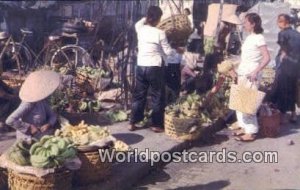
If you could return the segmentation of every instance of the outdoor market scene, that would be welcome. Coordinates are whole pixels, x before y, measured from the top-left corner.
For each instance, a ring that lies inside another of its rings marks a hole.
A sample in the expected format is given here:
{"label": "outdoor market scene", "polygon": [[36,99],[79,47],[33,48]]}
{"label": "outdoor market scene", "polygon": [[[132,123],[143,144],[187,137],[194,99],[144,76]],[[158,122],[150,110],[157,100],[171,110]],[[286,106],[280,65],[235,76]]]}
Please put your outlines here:
{"label": "outdoor market scene", "polygon": [[300,189],[299,175],[300,171],[300,124],[300,0],[132,0],[38,1],[0,1],[0,190],[195,190]]}

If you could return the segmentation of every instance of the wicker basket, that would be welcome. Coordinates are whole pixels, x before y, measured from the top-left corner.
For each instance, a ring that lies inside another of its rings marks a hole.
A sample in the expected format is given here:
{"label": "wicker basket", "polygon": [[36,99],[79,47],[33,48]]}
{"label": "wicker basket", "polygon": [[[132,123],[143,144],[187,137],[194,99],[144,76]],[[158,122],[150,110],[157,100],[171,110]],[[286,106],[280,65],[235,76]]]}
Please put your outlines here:
{"label": "wicker basket", "polygon": [[266,82],[270,84],[272,84],[275,78],[275,71],[274,69],[270,67],[267,67],[263,69],[262,81]]}
{"label": "wicker basket", "polygon": [[165,134],[177,140],[194,140],[198,138],[200,134],[201,133],[195,132],[197,133],[189,133],[189,131],[190,127],[196,124],[200,124],[198,122],[195,118],[185,119],[175,117],[169,114],[165,114],[164,122],[165,130]]}
{"label": "wicker basket", "polygon": [[110,173],[112,163],[108,162],[101,162],[99,154],[98,149],[93,149],[95,150],[85,151],[78,151],[78,156],[80,159],[82,163],[81,168],[74,173],[74,183],[80,185],[84,185],[98,182],[107,178]]}
{"label": "wicker basket", "polygon": [[231,85],[231,86],[229,102],[229,108],[233,110],[239,111],[246,114],[250,114],[252,115],[257,113],[257,111],[261,104],[266,94],[264,92],[254,89],[245,87],[241,85],[238,85],[235,84]]}
{"label": "wicker basket", "polygon": [[8,185],[10,190],[71,190],[72,186],[71,182],[72,180],[72,176],[70,171],[65,170],[51,174],[49,174],[40,178],[33,175],[27,174],[23,174],[15,172],[16,171],[9,170],[8,173]]}
{"label": "wicker basket", "polygon": [[272,110],[272,115],[270,116],[265,115],[259,117],[260,129],[260,135],[264,137],[275,137],[279,134],[280,126],[280,111],[276,109]]}
{"label": "wicker basket", "polygon": [[182,106],[181,108],[181,112],[182,112],[186,115],[190,117],[197,117],[195,116],[199,115],[199,110],[197,109],[189,109],[186,107]]}
{"label": "wicker basket", "polygon": [[11,79],[9,80],[3,80],[4,84],[5,82],[9,87],[14,88],[20,87],[24,81],[24,80]]}
{"label": "wicker basket", "polygon": [[169,42],[172,43],[182,44],[186,44],[187,41],[189,36],[192,32],[191,24],[187,16],[183,14],[177,14],[179,15],[174,15],[160,22],[157,27],[160,29],[165,31]]}

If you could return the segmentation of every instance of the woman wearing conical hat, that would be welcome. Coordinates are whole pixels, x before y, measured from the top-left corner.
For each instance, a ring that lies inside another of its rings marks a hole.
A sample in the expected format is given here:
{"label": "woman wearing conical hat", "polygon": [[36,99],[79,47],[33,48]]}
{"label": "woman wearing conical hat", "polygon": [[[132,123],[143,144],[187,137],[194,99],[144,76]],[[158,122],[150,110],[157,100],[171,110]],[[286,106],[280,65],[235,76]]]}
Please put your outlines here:
{"label": "woman wearing conical hat", "polygon": [[54,127],[53,127],[57,120],[57,117],[50,107],[50,106],[46,99],[57,89],[60,84],[60,75],[52,71],[37,71],[32,73],[27,77],[22,86],[19,93],[19,96],[22,101],[18,108],[6,119],[6,124],[16,129],[17,139],[27,140],[29,141],[33,138],[38,139],[45,135],[49,135],[54,133]]}

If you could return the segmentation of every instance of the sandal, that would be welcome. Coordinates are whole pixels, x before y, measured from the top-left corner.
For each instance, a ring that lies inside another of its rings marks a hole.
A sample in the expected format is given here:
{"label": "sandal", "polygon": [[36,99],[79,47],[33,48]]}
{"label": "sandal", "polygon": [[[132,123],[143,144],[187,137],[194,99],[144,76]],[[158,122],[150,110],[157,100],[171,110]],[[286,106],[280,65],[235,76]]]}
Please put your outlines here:
{"label": "sandal", "polygon": [[151,130],[156,133],[160,133],[164,132],[164,129],[159,127],[150,127]]}
{"label": "sandal", "polygon": [[242,136],[238,136],[234,138],[236,141],[246,142],[250,142],[255,140],[256,139],[256,135],[254,134],[245,134]]}
{"label": "sandal", "polygon": [[233,136],[240,136],[245,134],[245,133],[244,129],[240,129],[238,130],[234,132],[233,131]]}
{"label": "sandal", "polygon": [[133,124],[132,124],[128,126],[128,130],[131,131],[135,131],[137,127]]}

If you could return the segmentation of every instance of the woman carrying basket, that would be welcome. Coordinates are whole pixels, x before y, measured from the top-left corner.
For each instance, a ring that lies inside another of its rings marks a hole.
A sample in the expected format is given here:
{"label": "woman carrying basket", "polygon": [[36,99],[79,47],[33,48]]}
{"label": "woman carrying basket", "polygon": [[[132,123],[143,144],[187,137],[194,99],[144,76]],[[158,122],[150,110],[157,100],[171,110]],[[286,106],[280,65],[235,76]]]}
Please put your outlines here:
{"label": "woman carrying basket", "polygon": [[[146,18],[143,18],[135,24],[138,40],[138,50],[136,74],[136,83],[133,94],[132,110],[129,130],[132,131],[136,129],[136,124],[144,119],[144,113],[147,97],[147,92],[149,88],[152,101],[152,119],[153,127],[150,128],[155,132],[163,132],[164,100],[163,87],[164,89],[164,70],[162,58],[163,56],[175,54],[176,50],[172,49],[168,43],[165,32],[156,27],[160,21],[162,14],[162,10],[157,6],[152,6],[148,9]],[[178,47],[176,52],[181,54],[185,51],[183,48]]]}
{"label": "woman carrying basket", "polygon": [[51,109],[49,104],[46,99],[48,97],[59,87],[61,80],[59,74],[52,71],[37,71],[32,73],[27,77],[22,86],[19,93],[19,96],[22,101],[18,108],[6,119],[6,124],[16,129],[16,133],[17,139],[28,141],[32,141],[32,138],[39,139],[45,135],[49,135],[54,133],[54,126],[57,120],[57,116]]}
{"label": "woman carrying basket", "polygon": [[[250,87],[250,86],[258,88],[261,77],[261,72],[265,66],[269,63],[270,57],[264,37],[262,34],[263,32],[262,23],[261,19],[259,15],[255,13],[249,13],[245,16],[244,27],[245,31],[249,33],[242,46],[241,50],[241,62],[237,70],[237,73],[233,74],[237,77],[239,85],[244,85]],[[234,139],[241,141],[251,141],[255,140],[259,128],[257,120],[256,114],[252,115],[236,111],[237,118],[238,124],[241,129],[234,134],[238,136]],[[247,99],[252,97],[245,96]]]}

